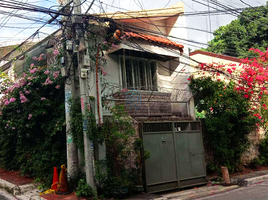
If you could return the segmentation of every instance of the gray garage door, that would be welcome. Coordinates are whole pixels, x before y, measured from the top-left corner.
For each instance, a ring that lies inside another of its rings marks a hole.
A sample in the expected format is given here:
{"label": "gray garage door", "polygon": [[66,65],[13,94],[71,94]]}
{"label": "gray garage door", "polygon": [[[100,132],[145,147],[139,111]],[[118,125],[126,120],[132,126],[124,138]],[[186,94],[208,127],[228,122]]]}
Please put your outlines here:
{"label": "gray garage door", "polygon": [[145,161],[146,183],[146,188],[149,193],[185,187],[193,186],[206,183],[206,177],[202,134],[200,122],[187,122],[162,122],[158,123],[154,122],[143,123],[143,135],[144,149],[150,152],[150,158]]}

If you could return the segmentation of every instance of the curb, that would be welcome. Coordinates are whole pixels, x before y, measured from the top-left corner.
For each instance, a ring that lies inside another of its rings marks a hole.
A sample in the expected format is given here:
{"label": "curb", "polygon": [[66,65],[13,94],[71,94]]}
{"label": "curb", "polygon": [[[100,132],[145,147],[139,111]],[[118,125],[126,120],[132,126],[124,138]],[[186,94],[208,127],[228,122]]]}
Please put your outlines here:
{"label": "curb", "polygon": [[225,187],[221,187],[216,190],[210,190],[207,188],[202,189],[198,190],[194,190],[182,192],[176,193],[178,194],[165,195],[161,197],[155,198],[153,199],[156,200],[170,200],[174,199],[179,200],[188,200],[200,198],[214,195],[219,194],[224,192],[228,192],[239,188],[239,186],[235,185],[231,186]]}
{"label": "curb", "polygon": [[234,186],[224,187],[222,188],[217,191],[213,191],[211,192],[205,191],[198,194],[199,193],[195,194],[191,195],[193,196],[187,197],[183,197],[175,200],[189,200],[205,197],[212,196],[218,194],[220,194],[224,192],[227,192],[238,189],[240,187],[237,185],[232,185]]}
{"label": "curb", "polygon": [[20,190],[20,195],[24,194],[37,188],[34,184],[25,184],[27,185],[23,185],[19,186]]}
{"label": "curb", "polygon": [[238,178],[238,185],[240,186],[244,186],[246,187],[251,185],[257,183],[261,182],[265,180],[268,180],[268,174],[266,175],[261,176],[245,179],[239,180]]}
{"label": "curb", "polygon": [[19,186],[18,186],[7,181],[2,179],[0,179],[0,188],[4,189],[9,193],[15,195],[20,195],[21,193]]}
{"label": "curb", "polygon": [[41,200],[45,198],[40,197],[38,193],[38,190],[35,184],[28,184],[19,186],[11,183],[5,180],[1,179],[0,180],[0,188],[4,189],[5,190],[9,193],[15,196],[20,200]]}
{"label": "curb", "polygon": [[18,196],[15,196],[19,199],[17,200],[45,200],[44,198],[40,196],[38,192],[39,192],[38,189],[34,189],[34,190],[29,191],[22,195]]}

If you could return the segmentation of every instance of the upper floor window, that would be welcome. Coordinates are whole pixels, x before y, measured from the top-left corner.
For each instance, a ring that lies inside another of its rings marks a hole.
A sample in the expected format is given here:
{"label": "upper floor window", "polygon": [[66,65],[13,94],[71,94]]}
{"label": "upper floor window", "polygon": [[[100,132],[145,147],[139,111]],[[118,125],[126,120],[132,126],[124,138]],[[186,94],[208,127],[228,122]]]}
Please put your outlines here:
{"label": "upper floor window", "polygon": [[156,62],[153,60],[135,58],[134,56],[133,58],[127,57],[125,58],[125,62],[124,64],[124,59],[121,57],[120,59],[122,75],[122,83],[124,88],[139,90],[148,90],[152,91],[153,90],[157,90],[157,85],[156,66]]}

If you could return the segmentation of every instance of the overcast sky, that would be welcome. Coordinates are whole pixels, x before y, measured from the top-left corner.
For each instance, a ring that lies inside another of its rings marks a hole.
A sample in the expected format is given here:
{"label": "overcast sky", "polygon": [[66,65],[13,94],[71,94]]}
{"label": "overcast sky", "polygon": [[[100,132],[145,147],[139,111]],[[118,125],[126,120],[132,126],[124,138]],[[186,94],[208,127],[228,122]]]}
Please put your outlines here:
{"label": "overcast sky", "polygon": [[[206,42],[212,39],[213,35],[208,32],[216,30],[219,26],[226,25],[237,17],[227,14],[218,15],[204,16],[196,15],[190,16],[186,15],[187,23],[187,27],[192,28],[200,29],[199,31],[190,29],[187,29],[188,33],[188,39],[205,44],[189,44],[191,49],[195,49],[199,47],[206,47]],[[7,44],[16,42],[17,43],[21,42],[28,37],[39,28],[42,24],[27,20],[25,20],[14,17],[14,10],[0,8],[0,10],[11,12],[11,17],[8,21],[5,15],[0,15],[0,27],[1,31],[0,38],[0,45],[2,46]],[[106,12],[111,12],[130,10],[153,9],[171,6],[180,1],[176,0],[100,0],[96,0],[93,9],[91,12],[97,13],[105,11]],[[254,6],[266,5],[266,0],[243,0],[243,2],[240,0],[218,0],[217,2],[233,8],[244,8],[250,6],[243,4],[245,3]],[[208,11],[208,0],[181,0],[185,5],[185,13],[204,11]],[[26,2],[37,5],[53,9],[58,9],[59,3],[55,0],[15,0],[21,2]],[[60,26],[47,26],[42,29],[39,35],[40,39],[55,31]],[[21,11],[15,13],[17,14],[23,14],[29,17],[44,17],[45,20],[50,19],[49,15],[31,12]],[[217,0],[213,0],[209,2],[210,7],[210,11],[214,11],[217,9],[223,9],[215,6],[212,2]],[[90,4],[92,0],[87,0],[82,6],[84,11]],[[22,30],[24,29],[10,28],[12,27],[17,27],[21,28],[28,27],[33,29]],[[2,20],[7,20],[5,25]],[[9,27],[2,27],[2,25]],[[186,29],[184,27],[179,29]]]}

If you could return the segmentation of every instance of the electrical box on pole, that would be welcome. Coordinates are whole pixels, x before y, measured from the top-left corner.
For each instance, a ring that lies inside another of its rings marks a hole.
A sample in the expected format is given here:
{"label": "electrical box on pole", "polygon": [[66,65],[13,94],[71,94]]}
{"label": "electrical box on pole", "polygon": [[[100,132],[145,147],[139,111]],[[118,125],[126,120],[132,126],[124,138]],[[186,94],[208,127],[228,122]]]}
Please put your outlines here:
{"label": "electrical box on pole", "polygon": [[90,67],[90,57],[87,55],[85,55],[83,59],[83,66],[86,67]]}
{"label": "electrical box on pole", "polygon": [[67,40],[66,43],[66,50],[68,51],[72,51],[73,49],[73,42],[71,40]]}
{"label": "electrical box on pole", "polygon": [[81,71],[81,78],[84,79],[88,77],[87,75],[88,71],[88,69],[86,69],[82,68]]}
{"label": "electrical box on pole", "polygon": [[83,22],[83,18],[80,16],[73,16],[72,19],[72,23],[75,24],[82,24]]}

